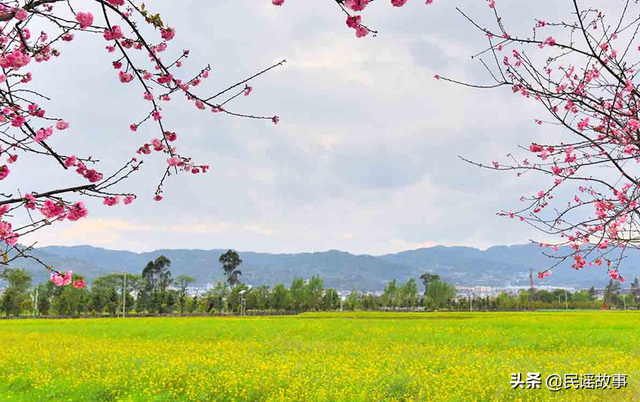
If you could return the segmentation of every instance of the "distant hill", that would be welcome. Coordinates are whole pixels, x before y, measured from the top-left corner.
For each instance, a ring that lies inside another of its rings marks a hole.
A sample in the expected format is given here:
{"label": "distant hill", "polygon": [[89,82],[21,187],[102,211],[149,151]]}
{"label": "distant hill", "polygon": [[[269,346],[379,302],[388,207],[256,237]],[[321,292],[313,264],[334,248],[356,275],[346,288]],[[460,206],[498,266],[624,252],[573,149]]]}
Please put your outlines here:
{"label": "distant hill", "polygon": [[[358,255],[336,250],[310,253],[282,254],[239,252],[244,262],[241,267],[243,281],[252,285],[284,283],[288,285],[297,276],[308,278],[313,275],[320,275],[324,280],[326,286],[340,289],[381,290],[390,279],[405,281],[411,277],[418,279],[421,274],[428,271],[439,274],[451,283],[462,286],[467,285],[502,286],[508,285],[529,286],[529,267],[533,267],[535,273],[552,265],[555,261],[542,255],[542,249],[534,244],[523,245],[492,247],[485,251],[468,247],[450,247],[438,246],[378,256]],[[141,253],[112,250],[89,246],[51,246],[35,249],[32,254],[60,270],[72,270],[91,279],[111,272],[122,271],[139,274],[148,262],[163,254],[172,261],[171,270],[174,276],[186,274],[196,277],[199,285],[222,280],[222,273],[218,259],[226,250],[189,250],[185,249],[163,250]],[[542,281],[534,279],[536,284],[583,287],[605,285],[608,280],[605,267],[587,267],[578,272],[570,268],[570,261],[556,268],[551,276]],[[48,275],[41,265],[32,260],[19,259],[12,266],[22,267],[33,273],[35,283],[47,280]],[[640,273],[636,269],[640,264],[640,252],[630,252],[621,273],[631,279]]]}

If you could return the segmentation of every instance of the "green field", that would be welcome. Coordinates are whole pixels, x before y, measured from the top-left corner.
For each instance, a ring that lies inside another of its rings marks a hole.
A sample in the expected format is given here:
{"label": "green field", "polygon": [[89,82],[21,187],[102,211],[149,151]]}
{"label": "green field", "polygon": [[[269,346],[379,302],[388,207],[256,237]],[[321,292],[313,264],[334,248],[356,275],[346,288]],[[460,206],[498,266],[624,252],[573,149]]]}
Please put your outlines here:
{"label": "green field", "polygon": [[[560,400],[626,401],[640,400],[640,312],[589,312],[481,313],[369,313],[311,314],[284,317],[212,318],[207,317],[50,320],[0,320],[0,400],[5,401],[325,401],[427,401]],[[544,379],[552,374],[627,374],[628,386],[618,389],[563,389],[555,393],[546,389]],[[541,372],[543,389],[510,389],[511,372]]]}

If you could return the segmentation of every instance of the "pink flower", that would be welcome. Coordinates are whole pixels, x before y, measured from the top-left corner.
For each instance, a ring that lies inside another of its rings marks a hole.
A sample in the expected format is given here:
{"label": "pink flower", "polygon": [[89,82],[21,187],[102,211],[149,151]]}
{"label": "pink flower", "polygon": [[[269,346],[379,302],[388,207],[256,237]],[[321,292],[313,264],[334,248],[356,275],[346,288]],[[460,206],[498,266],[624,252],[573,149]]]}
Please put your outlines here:
{"label": "pink flower", "polygon": [[344,5],[354,11],[360,11],[362,10],[366,7],[370,0],[345,0]]}
{"label": "pink flower", "polygon": [[77,161],[77,159],[75,155],[72,155],[68,157],[64,160],[65,167],[71,167],[76,165]]}
{"label": "pink flower", "polygon": [[129,195],[124,198],[124,204],[127,205],[131,204],[135,199],[136,197],[133,195]]}
{"label": "pink flower", "polygon": [[367,36],[369,32],[369,30],[363,26],[360,26],[355,29],[356,37],[360,38],[363,37]]}
{"label": "pink flower", "polygon": [[26,121],[24,117],[20,115],[18,116],[17,116],[11,120],[11,125],[14,127],[21,127]]}
{"label": "pink flower", "polygon": [[164,198],[160,195],[156,195],[154,198],[155,201],[160,201]]}
{"label": "pink flower", "polygon": [[0,180],[2,180],[6,178],[9,175],[10,171],[7,165],[4,165],[0,166]]}
{"label": "pink flower", "polygon": [[538,279],[543,279],[551,275],[551,271],[549,270],[545,270],[547,271],[542,271],[538,273]]}
{"label": "pink flower", "polygon": [[124,37],[124,35],[121,29],[118,25],[114,25],[111,30],[105,29],[103,36],[106,40],[115,40],[120,39]]}
{"label": "pink flower", "polygon": [[579,122],[577,126],[580,131],[582,131],[588,128],[589,117],[586,117]]}
{"label": "pink flower", "polygon": [[53,127],[46,127],[48,128],[38,130],[36,131],[36,135],[34,139],[37,142],[41,142],[45,140],[50,137],[53,133]]}
{"label": "pink flower", "polygon": [[280,120],[279,117],[280,116],[275,115],[277,116],[273,116],[271,120],[272,120],[273,124],[278,124],[279,120]]}
{"label": "pink flower", "polygon": [[119,71],[119,76],[120,82],[124,83],[128,83],[132,81],[134,77],[133,76],[132,74],[126,73],[122,71]]}
{"label": "pink flower", "polygon": [[396,7],[400,7],[404,5],[408,0],[391,0],[391,4]]}
{"label": "pink flower", "polygon": [[113,197],[105,197],[103,201],[103,204],[109,206],[113,206],[119,203],[119,197],[117,196]]}
{"label": "pink flower", "polygon": [[181,164],[182,162],[181,158],[177,156],[174,156],[167,159],[167,164],[168,162],[169,166],[177,166]]}
{"label": "pink flower", "polygon": [[137,125],[135,124],[131,124],[130,126],[130,130],[134,132],[138,131],[137,130]]}
{"label": "pink flower", "polygon": [[36,201],[35,197],[31,194],[26,194],[24,198],[25,200],[25,207],[28,209],[34,210],[36,207],[35,203]]}
{"label": "pink flower", "polygon": [[21,21],[27,18],[28,17],[28,13],[25,9],[21,8],[15,14],[15,18]]}
{"label": "pink flower", "polygon": [[251,93],[252,89],[252,87],[247,85],[246,84],[244,91],[243,91],[245,96],[247,96]]}
{"label": "pink flower", "polygon": [[93,16],[90,12],[84,13],[85,12],[80,12],[76,14],[76,20],[80,25],[80,29],[84,29],[91,26],[93,23]]}
{"label": "pink flower", "polygon": [[71,282],[71,277],[72,271],[70,270],[63,275],[59,274],[61,273],[53,272],[51,275],[51,280],[55,285],[60,286],[65,286],[70,284]]}
{"label": "pink flower", "polygon": [[348,17],[346,21],[347,26],[350,28],[356,29],[357,27],[361,25],[361,16],[357,15],[353,16],[348,16]]}
{"label": "pink flower", "polygon": [[272,0],[272,4],[276,6],[281,6],[284,2],[284,0]]}
{"label": "pink flower", "polygon": [[76,221],[88,215],[88,211],[85,207],[83,202],[77,202],[71,206],[67,214],[67,218],[71,221]]}
{"label": "pink flower", "polygon": [[46,200],[43,206],[39,209],[42,214],[48,219],[56,218],[63,215],[65,211],[65,206],[61,203],[55,203],[51,200]]}
{"label": "pink flower", "polygon": [[165,146],[160,139],[153,139],[151,142],[152,146],[153,146],[155,151],[160,152],[158,151],[162,151],[166,148]]}
{"label": "pink flower", "polygon": [[117,7],[118,6],[124,5],[124,0],[107,0],[108,3],[112,5]]}
{"label": "pink flower", "polygon": [[80,279],[73,282],[73,287],[77,289],[85,288],[86,284],[85,280],[81,279]]}
{"label": "pink flower", "polygon": [[499,168],[499,162],[497,161],[492,161],[492,163],[495,169],[496,167],[496,169]]}
{"label": "pink flower", "polygon": [[169,41],[174,38],[175,34],[175,29],[170,27],[171,28],[165,29],[161,29],[161,36],[164,40]]}
{"label": "pink flower", "polygon": [[69,123],[64,121],[65,120],[58,120],[56,124],[56,128],[59,130],[64,130],[68,128],[69,127]]}

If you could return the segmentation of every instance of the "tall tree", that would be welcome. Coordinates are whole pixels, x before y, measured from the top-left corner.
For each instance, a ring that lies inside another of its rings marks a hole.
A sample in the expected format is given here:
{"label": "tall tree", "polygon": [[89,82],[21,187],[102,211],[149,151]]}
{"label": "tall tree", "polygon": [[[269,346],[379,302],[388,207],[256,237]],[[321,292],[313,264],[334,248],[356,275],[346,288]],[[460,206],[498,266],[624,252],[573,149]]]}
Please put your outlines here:
{"label": "tall tree", "polygon": [[192,284],[196,283],[196,278],[186,275],[180,275],[174,279],[176,284],[177,284],[179,297],[180,310],[181,314],[185,312],[187,297],[187,288]]}
{"label": "tall tree", "polygon": [[169,268],[172,262],[166,257],[162,255],[149,262],[142,271],[142,279],[144,283],[138,296],[138,303],[140,310],[144,310],[154,312],[167,309],[163,305],[164,301],[171,300],[167,294],[167,288],[173,281]]}
{"label": "tall tree", "polygon": [[456,291],[455,287],[441,280],[436,280],[430,282],[426,290],[424,302],[426,307],[435,310],[445,307],[448,304],[453,301],[456,295]]}
{"label": "tall tree", "polygon": [[239,282],[238,277],[242,274],[240,270],[237,269],[243,262],[238,253],[233,250],[229,250],[220,256],[219,261],[222,265],[222,268],[226,277],[226,281],[231,289],[234,286]]}

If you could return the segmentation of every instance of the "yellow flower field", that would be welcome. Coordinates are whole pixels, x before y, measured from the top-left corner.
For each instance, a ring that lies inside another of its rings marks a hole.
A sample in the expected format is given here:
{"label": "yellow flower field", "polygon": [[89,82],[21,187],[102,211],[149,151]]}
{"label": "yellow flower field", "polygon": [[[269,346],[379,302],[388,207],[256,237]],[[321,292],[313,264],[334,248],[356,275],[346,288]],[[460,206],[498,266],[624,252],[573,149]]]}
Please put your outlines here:
{"label": "yellow flower field", "polygon": [[[152,318],[0,321],[0,401],[368,401],[527,401],[550,400],[593,401],[640,401],[640,312],[588,312],[482,313],[344,313],[252,318]],[[616,389],[563,389],[553,392],[546,388],[544,380],[549,374],[626,374],[627,385]],[[519,373],[525,378],[528,372],[541,373],[541,389],[511,389],[511,373]]]}

